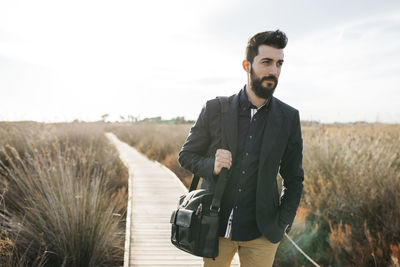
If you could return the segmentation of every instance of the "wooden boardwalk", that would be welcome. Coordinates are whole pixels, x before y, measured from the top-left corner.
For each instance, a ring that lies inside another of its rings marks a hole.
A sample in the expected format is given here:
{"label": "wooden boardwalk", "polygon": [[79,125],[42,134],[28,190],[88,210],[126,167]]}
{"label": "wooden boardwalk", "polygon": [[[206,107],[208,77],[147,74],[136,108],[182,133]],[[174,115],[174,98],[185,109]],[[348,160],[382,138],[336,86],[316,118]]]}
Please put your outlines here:
{"label": "wooden boardwalk", "polygon": [[[109,133],[105,134],[116,147],[119,152],[121,159],[129,169],[129,193],[126,234],[124,267],[131,266],[175,266],[173,267],[183,266],[187,267],[194,266],[202,266],[202,258],[194,256],[179,250],[172,245],[170,241],[170,232],[171,226],[169,222],[171,213],[177,206],[179,196],[187,192],[185,187],[172,171],[157,162],[149,160],[135,149],[125,143],[120,141],[115,135]],[[236,254],[232,266],[238,266],[238,259]]]}

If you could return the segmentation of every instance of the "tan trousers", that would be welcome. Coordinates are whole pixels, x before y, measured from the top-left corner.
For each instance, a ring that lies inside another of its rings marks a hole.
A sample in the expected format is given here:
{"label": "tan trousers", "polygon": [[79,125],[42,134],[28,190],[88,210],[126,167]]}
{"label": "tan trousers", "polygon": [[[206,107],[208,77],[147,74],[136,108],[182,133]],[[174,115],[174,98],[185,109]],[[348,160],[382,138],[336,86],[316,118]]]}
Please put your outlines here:
{"label": "tan trousers", "polygon": [[228,238],[219,237],[219,255],[215,258],[215,262],[212,258],[203,258],[203,267],[229,267],[234,256],[236,252],[238,252],[240,261],[240,267],[271,267],[274,261],[275,255],[280,242],[276,243],[272,243],[266,238],[262,234],[262,236],[256,239],[249,241],[232,241],[231,236],[227,239]]}

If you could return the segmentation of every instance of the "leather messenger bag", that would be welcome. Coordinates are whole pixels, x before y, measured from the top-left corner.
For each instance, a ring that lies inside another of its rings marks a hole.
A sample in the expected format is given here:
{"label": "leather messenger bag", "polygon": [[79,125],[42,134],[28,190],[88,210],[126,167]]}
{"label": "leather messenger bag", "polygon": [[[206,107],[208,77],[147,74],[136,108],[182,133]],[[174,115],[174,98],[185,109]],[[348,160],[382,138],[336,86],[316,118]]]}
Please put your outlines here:
{"label": "leather messenger bag", "polygon": [[[218,240],[219,218],[219,212],[221,199],[228,179],[228,170],[223,167],[218,177],[218,181],[214,192],[207,191],[203,189],[196,190],[199,180],[199,176],[193,174],[193,178],[188,194],[180,196],[178,208],[172,212],[170,222],[172,224],[171,235],[171,242],[178,248],[193,255],[215,259],[218,255]],[[228,101],[228,97],[216,97],[219,99],[221,111],[222,147],[226,150],[226,141],[222,125],[223,115],[222,110],[226,109]]]}

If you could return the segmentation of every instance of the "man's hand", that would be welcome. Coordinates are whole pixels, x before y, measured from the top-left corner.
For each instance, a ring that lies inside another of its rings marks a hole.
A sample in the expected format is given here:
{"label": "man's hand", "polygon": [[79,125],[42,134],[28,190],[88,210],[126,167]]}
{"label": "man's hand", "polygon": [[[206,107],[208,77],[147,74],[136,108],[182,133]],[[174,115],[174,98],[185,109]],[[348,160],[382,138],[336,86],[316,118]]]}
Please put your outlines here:
{"label": "man's hand", "polygon": [[214,175],[218,175],[223,167],[230,169],[230,168],[232,164],[232,158],[231,153],[229,150],[221,149],[217,149],[215,156],[215,160],[213,173]]}

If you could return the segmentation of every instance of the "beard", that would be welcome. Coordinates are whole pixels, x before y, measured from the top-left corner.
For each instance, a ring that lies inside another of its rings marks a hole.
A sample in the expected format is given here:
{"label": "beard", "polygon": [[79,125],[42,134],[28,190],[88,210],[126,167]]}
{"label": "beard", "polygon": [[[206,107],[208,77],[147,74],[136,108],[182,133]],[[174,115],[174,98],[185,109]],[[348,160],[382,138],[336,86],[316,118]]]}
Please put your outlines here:
{"label": "beard", "polygon": [[[271,75],[260,78],[253,72],[253,68],[251,68],[250,73],[250,87],[257,97],[261,98],[266,99],[270,98],[273,94],[276,87],[278,83],[278,79],[274,76]],[[262,85],[264,81],[273,81],[274,83],[272,86],[269,82],[265,87]]]}

